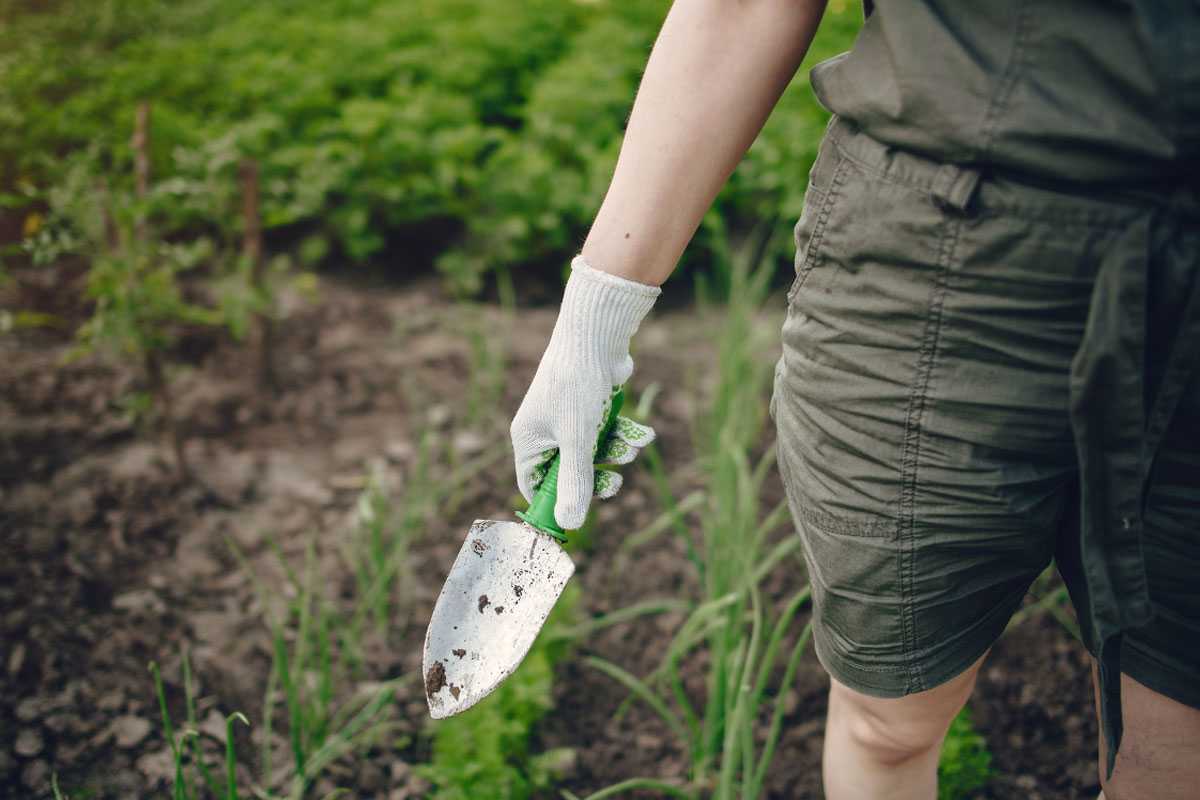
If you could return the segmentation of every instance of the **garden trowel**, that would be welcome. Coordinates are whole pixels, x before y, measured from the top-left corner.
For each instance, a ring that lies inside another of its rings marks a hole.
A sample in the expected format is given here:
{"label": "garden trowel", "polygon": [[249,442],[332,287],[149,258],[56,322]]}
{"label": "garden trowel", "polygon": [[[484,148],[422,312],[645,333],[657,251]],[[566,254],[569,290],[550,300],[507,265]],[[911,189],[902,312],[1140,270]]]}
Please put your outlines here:
{"label": "garden trowel", "polygon": [[[556,452],[527,511],[515,513],[522,522],[481,519],[472,524],[441,591],[432,614],[424,643],[423,672],[427,699],[432,717],[438,719],[466,710],[493,691],[523,660],[576,567],[562,546],[567,537],[554,518],[559,460]],[[607,440],[623,401],[623,392],[618,387],[612,398],[611,408],[600,431],[597,449]]]}

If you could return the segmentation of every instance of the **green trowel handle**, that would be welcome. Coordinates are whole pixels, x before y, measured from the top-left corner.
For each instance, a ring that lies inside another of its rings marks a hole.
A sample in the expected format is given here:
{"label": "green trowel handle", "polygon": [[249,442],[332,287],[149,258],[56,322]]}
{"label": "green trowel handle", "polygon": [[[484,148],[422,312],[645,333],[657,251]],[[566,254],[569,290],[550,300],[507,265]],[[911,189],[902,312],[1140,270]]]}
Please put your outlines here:
{"label": "green trowel handle", "polygon": [[[558,524],[554,515],[557,493],[557,480],[560,462],[560,453],[556,453],[550,462],[544,479],[540,485],[528,509],[515,512],[518,517],[541,531],[562,541],[568,540],[566,534]],[[607,438],[615,422],[624,400],[623,388],[616,387],[613,393],[610,411],[601,428],[597,441],[597,448],[601,447]]]}

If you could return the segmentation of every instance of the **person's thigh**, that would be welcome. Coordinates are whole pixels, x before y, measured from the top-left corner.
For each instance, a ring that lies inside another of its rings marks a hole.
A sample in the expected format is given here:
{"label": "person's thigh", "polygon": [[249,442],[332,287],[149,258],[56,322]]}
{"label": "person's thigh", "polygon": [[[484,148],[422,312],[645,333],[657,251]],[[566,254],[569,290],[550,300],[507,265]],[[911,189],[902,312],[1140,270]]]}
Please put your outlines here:
{"label": "person's thigh", "polygon": [[1032,581],[1049,562],[1077,466],[1068,414],[1069,368],[1083,332],[1096,265],[1119,234],[1128,212],[1119,204],[1075,203],[1071,197],[990,180],[980,182],[974,197],[954,192],[962,178],[920,158],[883,150],[843,132],[840,146],[823,145],[804,214],[797,226],[797,276],[789,296],[772,407],[778,431],[780,466],[792,513],[802,538],[814,599],[814,645],[821,662],[838,681],[869,696],[898,697],[932,689],[968,669],[998,637]]}
{"label": "person's thigh", "polygon": [[[1104,777],[1107,754],[1104,739],[1100,737],[1098,767],[1104,789],[1103,800],[1136,800],[1140,798],[1159,800],[1189,800],[1195,797],[1200,783],[1200,710],[1175,700],[1138,682],[1127,674],[1121,674],[1121,685],[1124,732],[1111,780]],[[1096,668],[1093,664],[1093,685],[1098,709],[1099,698]]]}

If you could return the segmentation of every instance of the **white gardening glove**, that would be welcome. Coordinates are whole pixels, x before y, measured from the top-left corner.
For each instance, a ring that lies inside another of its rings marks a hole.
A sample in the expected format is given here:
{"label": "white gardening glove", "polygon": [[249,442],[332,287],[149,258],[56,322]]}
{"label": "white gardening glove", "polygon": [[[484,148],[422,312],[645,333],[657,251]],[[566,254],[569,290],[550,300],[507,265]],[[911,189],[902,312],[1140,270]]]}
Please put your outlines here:
{"label": "white gardening glove", "polygon": [[633,364],[629,351],[630,339],[661,293],[661,289],[595,269],[579,254],[571,261],[571,271],[553,333],[526,394],[510,426],[518,486],[523,497],[530,503],[557,448],[560,453],[555,518],[564,530],[578,529],[583,523],[593,494],[609,497],[620,487],[620,474],[603,470],[594,476],[593,463],[626,463],[655,436],[651,429],[620,416],[603,448],[597,453],[597,438],[607,414],[613,391],[631,377]]}

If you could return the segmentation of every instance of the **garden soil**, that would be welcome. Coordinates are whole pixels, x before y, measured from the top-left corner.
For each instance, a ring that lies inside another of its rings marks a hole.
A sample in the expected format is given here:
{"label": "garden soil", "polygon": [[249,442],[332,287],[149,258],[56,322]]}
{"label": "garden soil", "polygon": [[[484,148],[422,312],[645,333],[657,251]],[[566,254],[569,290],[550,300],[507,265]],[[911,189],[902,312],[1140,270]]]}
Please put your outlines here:
{"label": "garden soil", "polygon": [[[175,413],[184,431],[191,476],[179,478],[162,437],[133,424],[119,399],[138,388],[135,374],[89,359],[62,362],[71,344],[60,331],[28,331],[0,336],[0,747],[0,798],[48,798],[52,772],[73,798],[166,798],[173,765],[157,710],[149,662],[161,664],[171,715],[184,718],[181,653],[186,647],[193,665],[198,725],[211,753],[224,738],[224,715],[240,709],[259,725],[273,646],[266,620],[281,610],[257,585],[288,586],[280,557],[296,569],[311,546],[324,585],[335,599],[351,597],[355,580],[340,555],[368,469],[375,469],[401,498],[422,435],[433,430],[448,459],[495,458],[493,468],[473,477],[411,549],[404,625],[368,643],[358,690],[399,675],[419,676],[423,632],[432,604],[470,522],[512,509],[516,495],[503,436],[553,325],[553,309],[523,310],[516,325],[476,327],[498,318],[493,308],[455,306],[429,280],[392,288],[326,282],[316,299],[285,297],[285,316],[276,333],[277,393],[258,386],[253,349],[199,331],[182,341]],[[983,669],[972,710],[994,758],[995,776],[978,798],[1065,799],[1096,795],[1095,737],[1086,652],[1048,615],[1024,622],[999,642]],[[557,668],[554,711],[536,729],[531,749],[572,748],[561,786],[581,795],[635,775],[683,781],[686,755],[654,714],[576,656]],[[620,533],[638,530],[659,514],[653,481],[634,464],[617,499],[600,504],[593,546],[577,556],[582,615],[595,616],[645,599],[695,597],[697,583],[679,537],[665,536],[634,554],[622,551]],[[664,310],[647,321],[638,338],[635,394],[653,381],[661,385],[652,420],[676,491],[698,484],[688,432],[715,351],[711,321],[689,311]],[[431,795],[412,767],[429,757],[428,717],[419,678],[398,689],[399,745],[334,765],[313,796],[342,785],[355,797],[394,800]],[[772,798],[818,798],[826,677],[809,651],[784,702],[787,722],[768,782]],[[642,675],[652,670],[683,616],[676,613],[643,617],[596,633],[577,646]],[[488,413],[469,408],[481,341],[507,357],[502,390]],[[804,584],[803,563],[795,558],[767,586],[776,604]],[[705,665],[701,657],[686,664],[687,691],[702,697]],[[239,727],[237,745],[244,764],[256,764],[257,744]],[[775,476],[762,502],[770,509],[783,495]],[[271,739],[283,764],[287,732],[278,727]],[[763,324],[778,326],[780,309],[764,314]],[[464,331],[505,330],[482,340]]]}

